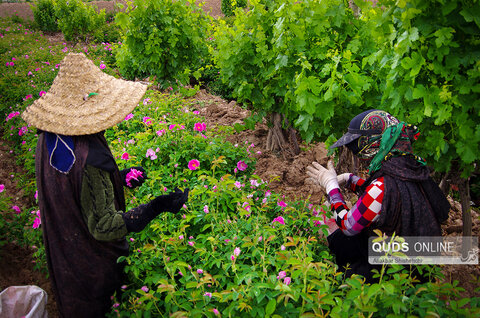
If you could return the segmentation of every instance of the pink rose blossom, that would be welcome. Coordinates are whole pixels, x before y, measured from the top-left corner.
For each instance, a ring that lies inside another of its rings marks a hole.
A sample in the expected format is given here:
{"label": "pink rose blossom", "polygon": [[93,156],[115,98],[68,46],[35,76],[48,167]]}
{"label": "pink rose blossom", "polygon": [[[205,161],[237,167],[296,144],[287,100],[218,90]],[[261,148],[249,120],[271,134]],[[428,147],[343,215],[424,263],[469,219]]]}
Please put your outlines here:
{"label": "pink rose blossom", "polygon": [[188,244],[193,247],[195,243],[192,241],[188,241]]}
{"label": "pink rose blossom", "polygon": [[188,168],[193,171],[198,169],[200,165],[200,163],[197,159],[193,159],[191,160],[190,160],[188,164]]}
{"label": "pink rose blossom", "polygon": [[238,181],[237,180],[234,184],[236,188],[240,188],[239,189],[243,187],[244,185]]}
{"label": "pink rose blossom", "polygon": [[197,269],[197,273],[199,274],[203,274],[203,270],[201,269]]}
{"label": "pink rose blossom", "polygon": [[283,207],[287,207],[287,204],[283,201],[279,201],[277,204],[278,206]]}
{"label": "pink rose blossom", "polygon": [[272,223],[277,222],[284,225],[285,224],[284,219],[282,216],[278,216],[280,217],[276,217],[272,222]]}
{"label": "pink rose blossom", "polygon": [[129,154],[126,152],[122,154],[121,159],[125,160],[129,160]]}
{"label": "pink rose blossom", "polygon": [[141,290],[145,291],[143,292],[148,292],[149,290],[150,289],[146,286],[142,286],[144,287],[141,287]]}
{"label": "pink rose blossom", "polygon": [[195,123],[194,126],[194,130],[200,132],[204,131],[205,129],[206,131],[206,123]]}
{"label": "pink rose blossom", "polygon": [[132,179],[138,181],[139,181],[138,179],[139,177],[143,177],[143,172],[132,168],[127,174],[125,180],[128,187],[132,187],[131,181]]}
{"label": "pink rose blossom", "polygon": [[283,245],[281,245],[280,249],[283,251],[287,248]]}
{"label": "pink rose blossom", "polygon": [[237,167],[239,171],[245,171],[248,167],[248,165],[243,161],[238,161],[237,163]]}
{"label": "pink rose blossom", "polygon": [[4,191],[5,187],[4,184],[0,184],[0,193]]}
{"label": "pink rose blossom", "polygon": [[127,121],[135,116],[131,113],[129,114],[125,117],[125,121]]}
{"label": "pink rose blossom", "polygon": [[149,148],[146,153],[146,157],[151,159],[152,160],[158,159],[157,158],[155,151],[153,149]]}
{"label": "pink rose blossom", "polygon": [[209,213],[209,209],[207,205],[205,205],[203,210],[205,214],[208,214]]}
{"label": "pink rose blossom", "polygon": [[143,117],[143,124],[144,122],[147,126],[148,125],[152,124],[151,118],[149,117],[145,117],[147,116]]}
{"label": "pink rose blossom", "polygon": [[277,279],[282,279],[286,277],[286,272],[284,271],[280,271],[277,277]]}
{"label": "pink rose blossom", "polygon": [[211,298],[212,297],[212,293],[210,292],[206,292],[205,291],[204,296]]}
{"label": "pink rose blossom", "polygon": [[17,214],[21,213],[21,211],[19,207],[15,205],[13,206],[12,207],[12,208],[16,213]]}
{"label": "pink rose blossom", "polygon": [[103,69],[102,70],[106,68],[106,65],[102,63],[102,65],[101,63],[99,67],[101,68],[99,69]]}
{"label": "pink rose blossom", "polygon": [[241,252],[240,248],[236,247],[234,250],[233,255],[237,257],[239,256]]}
{"label": "pink rose blossom", "polygon": [[183,234],[182,236],[181,234],[178,238],[181,240],[185,239],[184,238]]}
{"label": "pink rose blossom", "polygon": [[215,315],[219,315],[220,314],[218,310],[215,308],[212,310]]}
{"label": "pink rose blossom", "polygon": [[36,229],[40,227],[41,223],[41,219],[40,217],[36,217],[33,223],[32,228]]}
{"label": "pink rose blossom", "polygon": [[289,285],[291,282],[291,278],[287,276],[287,277],[284,278],[284,284]]}
{"label": "pink rose blossom", "polygon": [[44,91],[40,91],[39,94],[40,97],[46,94],[46,92]]}

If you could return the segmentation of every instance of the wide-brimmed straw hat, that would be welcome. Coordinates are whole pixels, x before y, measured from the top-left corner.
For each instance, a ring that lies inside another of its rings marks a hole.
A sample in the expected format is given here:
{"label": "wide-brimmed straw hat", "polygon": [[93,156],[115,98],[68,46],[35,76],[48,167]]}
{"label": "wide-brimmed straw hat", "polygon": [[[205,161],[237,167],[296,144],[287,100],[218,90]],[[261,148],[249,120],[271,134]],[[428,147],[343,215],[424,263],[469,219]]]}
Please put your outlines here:
{"label": "wide-brimmed straw hat", "polygon": [[145,93],[147,86],[141,83],[118,79],[103,72],[90,60],[83,53],[70,53],[61,61],[59,72],[48,92],[37,100],[22,113],[22,118],[29,124],[41,130],[62,135],[82,135],[93,134],[109,128],[122,121],[137,105]]}

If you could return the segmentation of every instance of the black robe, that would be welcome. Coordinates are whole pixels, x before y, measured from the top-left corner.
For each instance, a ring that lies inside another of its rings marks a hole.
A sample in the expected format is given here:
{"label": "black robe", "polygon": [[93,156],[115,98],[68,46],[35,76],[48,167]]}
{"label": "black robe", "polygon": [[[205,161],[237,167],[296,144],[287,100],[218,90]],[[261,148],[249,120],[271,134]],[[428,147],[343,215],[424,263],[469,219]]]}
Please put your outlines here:
{"label": "black robe", "polygon": [[122,285],[123,271],[123,265],[117,263],[118,257],[128,255],[128,244],[125,238],[112,242],[103,242],[95,240],[89,232],[81,211],[80,198],[81,194],[83,171],[87,161],[102,163],[108,162],[107,166],[113,167],[111,175],[115,193],[115,205],[118,210],[125,211],[125,202],[122,182],[116,165],[102,133],[85,136],[73,136],[75,151],[76,162],[68,174],[61,173],[50,166],[44,133],[40,132],[36,152],[36,176],[44,242],[49,272],[56,298],[58,309],[62,317],[103,317],[111,308],[111,296]]}

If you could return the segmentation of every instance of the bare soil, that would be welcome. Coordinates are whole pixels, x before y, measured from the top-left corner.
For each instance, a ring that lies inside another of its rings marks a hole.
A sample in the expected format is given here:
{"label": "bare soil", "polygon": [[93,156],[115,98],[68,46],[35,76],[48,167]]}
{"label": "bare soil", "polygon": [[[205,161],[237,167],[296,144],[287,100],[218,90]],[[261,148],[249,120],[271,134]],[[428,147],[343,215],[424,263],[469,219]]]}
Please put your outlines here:
{"label": "bare soil", "polygon": [[[58,317],[58,313],[55,300],[50,282],[45,273],[39,271],[34,269],[33,250],[22,247],[12,242],[0,247],[0,291],[10,286],[36,285],[46,291],[48,295],[47,310],[52,318]],[[10,146],[0,138],[0,184],[4,184],[6,196],[12,198],[12,204],[18,206],[22,212],[28,209],[32,206],[32,198],[25,197],[23,190],[17,187],[17,177],[25,174],[21,166],[17,165],[14,156],[10,152]],[[13,209],[0,212],[6,219],[14,213]]]}

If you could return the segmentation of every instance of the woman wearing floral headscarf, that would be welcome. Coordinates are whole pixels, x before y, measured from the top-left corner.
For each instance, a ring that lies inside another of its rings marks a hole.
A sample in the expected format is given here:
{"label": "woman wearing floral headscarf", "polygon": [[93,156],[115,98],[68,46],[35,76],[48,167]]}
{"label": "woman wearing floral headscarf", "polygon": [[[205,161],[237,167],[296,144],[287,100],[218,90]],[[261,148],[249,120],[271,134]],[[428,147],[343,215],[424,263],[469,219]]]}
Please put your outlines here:
{"label": "woman wearing floral headscarf", "polygon": [[[331,161],[328,164],[328,169],[315,162],[307,168],[308,179],[321,186],[326,190],[334,215],[335,225],[330,228],[328,239],[330,249],[336,256],[337,263],[342,270],[348,265],[347,277],[354,273],[363,275],[368,281],[372,281],[372,266],[368,262],[368,239],[373,229],[379,229],[388,235],[396,234],[402,236],[441,236],[440,223],[447,219],[450,206],[444,195],[429,175],[429,171],[424,160],[413,153],[412,144],[418,137],[417,127],[399,121],[388,113],[380,110],[368,110],[356,116],[350,123],[348,130],[331,148],[345,146],[361,159],[369,163],[369,178],[365,180],[350,173],[337,175]],[[340,185],[359,194],[359,200],[349,210],[340,191]]]}

